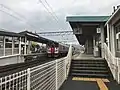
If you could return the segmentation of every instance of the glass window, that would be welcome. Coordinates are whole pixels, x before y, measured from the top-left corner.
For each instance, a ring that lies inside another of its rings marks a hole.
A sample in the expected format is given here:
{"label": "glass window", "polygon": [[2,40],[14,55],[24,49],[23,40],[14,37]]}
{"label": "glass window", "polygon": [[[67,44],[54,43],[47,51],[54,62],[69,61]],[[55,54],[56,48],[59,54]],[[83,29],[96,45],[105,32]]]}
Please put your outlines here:
{"label": "glass window", "polygon": [[12,55],[12,37],[5,37],[5,55],[7,56],[8,55]]}
{"label": "glass window", "polygon": [[116,43],[117,51],[120,51],[120,25],[116,27]]}
{"label": "glass window", "polygon": [[3,49],[4,45],[3,47],[4,43],[3,45],[4,39],[3,41],[3,36],[0,36],[0,56],[1,56],[5,55],[2,53],[4,53]]}
{"label": "glass window", "polygon": [[18,54],[19,52],[19,38],[18,37],[14,37],[13,39],[14,45],[14,54]]}

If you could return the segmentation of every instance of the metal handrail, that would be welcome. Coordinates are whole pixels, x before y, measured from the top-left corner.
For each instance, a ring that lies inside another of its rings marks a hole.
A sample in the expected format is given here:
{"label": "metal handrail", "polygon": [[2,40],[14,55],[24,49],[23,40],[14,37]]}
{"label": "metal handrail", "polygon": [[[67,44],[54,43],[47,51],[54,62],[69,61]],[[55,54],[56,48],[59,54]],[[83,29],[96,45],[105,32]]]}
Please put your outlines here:
{"label": "metal handrail", "polygon": [[106,44],[105,42],[103,45],[103,51],[104,55],[103,53],[105,59],[107,62],[112,74],[114,79],[119,83],[120,83],[120,58],[115,57],[109,49],[107,45]]}
{"label": "metal handrail", "polygon": [[36,66],[32,68],[28,68],[27,70],[24,70],[20,72],[12,74],[11,75],[0,78],[0,90],[20,90],[18,89],[23,90],[58,90],[66,79],[69,73],[71,61],[72,55],[72,46],[70,46],[67,56],[63,58],[57,59],[53,61],[48,62],[44,64]]}

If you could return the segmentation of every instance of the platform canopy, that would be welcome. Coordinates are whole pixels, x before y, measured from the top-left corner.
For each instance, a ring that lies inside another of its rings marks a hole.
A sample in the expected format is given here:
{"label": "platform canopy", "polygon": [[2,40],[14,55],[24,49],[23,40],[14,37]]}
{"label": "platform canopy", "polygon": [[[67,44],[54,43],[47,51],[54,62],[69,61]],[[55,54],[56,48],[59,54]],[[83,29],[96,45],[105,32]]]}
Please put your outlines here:
{"label": "platform canopy", "polygon": [[24,36],[18,33],[8,31],[2,30],[0,30],[0,36],[4,36],[15,37],[24,37]]}
{"label": "platform canopy", "polygon": [[46,44],[49,43],[58,43],[52,40],[48,39],[47,39],[38,35],[38,34],[27,31],[22,31],[24,32],[20,32],[19,34],[23,35],[28,38],[27,39],[27,40],[33,41]]}
{"label": "platform canopy", "polygon": [[109,18],[109,16],[69,16],[65,18],[67,19],[66,20],[70,23],[71,27],[73,30],[73,32],[77,38],[80,44],[84,45],[87,38],[89,38],[89,36],[93,34],[94,32],[95,34],[96,28],[99,28],[101,24],[105,24]]}

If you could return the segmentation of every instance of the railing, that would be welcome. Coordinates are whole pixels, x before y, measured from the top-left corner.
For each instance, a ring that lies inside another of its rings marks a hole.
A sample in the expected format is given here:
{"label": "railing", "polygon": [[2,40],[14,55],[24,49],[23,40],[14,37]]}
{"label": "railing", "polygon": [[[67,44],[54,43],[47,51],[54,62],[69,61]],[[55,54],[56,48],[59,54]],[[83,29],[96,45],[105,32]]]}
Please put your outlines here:
{"label": "railing", "polygon": [[106,59],[107,62],[112,74],[114,79],[119,83],[120,83],[120,58],[115,57],[111,52],[107,46],[105,42],[103,45],[103,51],[104,55],[103,53],[105,59]]}
{"label": "railing", "polygon": [[28,76],[27,70],[22,71],[17,73],[15,73],[11,75],[0,78],[0,90],[27,90],[27,74]]}
{"label": "railing", "polygon": [[70,45],[69,51],[67,56],[63,58],[55,60],[55,61],[48,62],[44,64],[31,68],[28,68],[28,69],[11,75],[0,78],[0,90],[58,90],[66,79],[68,75],[71,61],[72,55],[72,48]]}

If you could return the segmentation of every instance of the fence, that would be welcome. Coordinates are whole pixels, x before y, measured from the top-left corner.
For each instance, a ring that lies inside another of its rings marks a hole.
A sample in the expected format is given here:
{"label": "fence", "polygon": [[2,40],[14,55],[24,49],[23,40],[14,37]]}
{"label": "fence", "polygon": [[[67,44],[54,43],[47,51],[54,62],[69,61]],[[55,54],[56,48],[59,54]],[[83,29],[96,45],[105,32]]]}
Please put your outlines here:
{"label": "fence", "polygon": [[112,73],[114,79],[120,84],[120,58],[115,57],[111,52],[107,46],[105,42],[103,45],[103,51],[104,55],[103,53],[105,59],[106,59],[109,67]]}
{"label": "fence", "polygon": [[28,68],[28,69],[11,75],[0,78],[0,90],[58,90],[61,86],[67,77],[67,76],[69,72],[70,65],[72,56],[72,46],[70,46],[69,51],[67,56],[63,58],[55,60],[55,61],[48,62],[44,64],[31,68]]}

